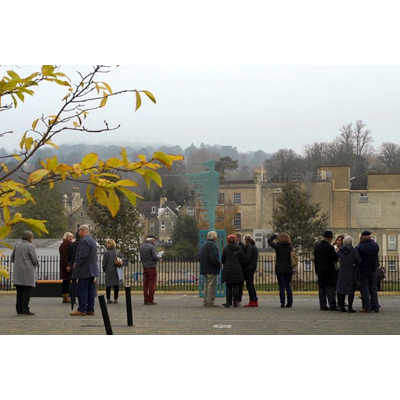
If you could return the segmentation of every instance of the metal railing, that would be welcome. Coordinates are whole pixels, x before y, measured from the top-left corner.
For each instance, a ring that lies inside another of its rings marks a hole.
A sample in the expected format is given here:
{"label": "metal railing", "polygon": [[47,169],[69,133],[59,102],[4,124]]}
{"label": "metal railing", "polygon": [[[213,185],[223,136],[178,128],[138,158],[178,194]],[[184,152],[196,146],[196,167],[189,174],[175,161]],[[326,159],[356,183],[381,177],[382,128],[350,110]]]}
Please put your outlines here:
{"label": "metal railing", "polygon": [[[199,263],[197,258],[189,257],[168,257],[157,264],[157,289],[167,291],[199,291]],[[278,291],[278,285],[275,273],[275,255],[259,256],[258,265],[254,278],[256,290],[263,291]],[[317,280],[312,260],[303,258],[299,262],[297,273],[293,275],[292,286],[293,291],[318,291]],[[380,264],[386,268],[386,278],[381,284],[381,291],[400,291],[399,257],[380,257]],[[39,267],[37,271],[37,280],[59,280],[59,256],[39,256]],[[127,266],[123,267],[124,271],[124,285],[129,286],[134,290],[142,290],[142,281],[143,275],[141,262],[136,259],[130,259]],[[13,290],[13,266],[8,255],[1,262],[10,270],[10,280],[0,276],[0,290]],[[101,268],[103,256],[99,255],[99,267],[100,273],[97,281],[99,290],[105,289],[105,277]]]}

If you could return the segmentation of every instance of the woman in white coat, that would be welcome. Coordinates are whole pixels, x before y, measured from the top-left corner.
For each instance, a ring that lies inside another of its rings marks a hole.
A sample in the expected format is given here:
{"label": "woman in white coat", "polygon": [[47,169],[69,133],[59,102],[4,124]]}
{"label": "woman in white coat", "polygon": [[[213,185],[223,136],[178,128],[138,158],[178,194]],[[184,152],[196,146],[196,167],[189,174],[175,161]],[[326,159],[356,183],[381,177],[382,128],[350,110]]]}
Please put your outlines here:
{"label": "woman in white coat", "polygon": [[36,268],[38,265],[38,259],[33,243],[32,245],[33,237],[33,233],[30,231],[25,231],[21,237],[21,241],[16,244],[12,253],[11,260],[14,264],[13,271],[13,281],[17,291],[16,307],[17,315],[22,316],[29,315],[27,316],[35,315],[29,310],[29,305],[32,287],[35,287],[35,281]]}

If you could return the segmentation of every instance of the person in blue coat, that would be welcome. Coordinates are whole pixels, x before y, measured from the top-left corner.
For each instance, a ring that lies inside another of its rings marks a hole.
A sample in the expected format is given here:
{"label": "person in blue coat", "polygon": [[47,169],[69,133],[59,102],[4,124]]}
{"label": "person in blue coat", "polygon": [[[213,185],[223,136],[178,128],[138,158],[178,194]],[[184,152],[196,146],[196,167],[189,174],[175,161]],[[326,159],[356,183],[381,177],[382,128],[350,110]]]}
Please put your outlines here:
{"label": "person in blue coat", "polygon": [[71,316],[78,316],[95,315],[94,303],[95,293],[95,278],[99,276],[99,270],[97,258],[97,244],[94,238],[90,234],[89,228],[86,224],[79,227],[79,232],[81,239],[81,241],[77,255],[74,271],[78,280],[78,295],[79,305],[78,310],[70,313]]}

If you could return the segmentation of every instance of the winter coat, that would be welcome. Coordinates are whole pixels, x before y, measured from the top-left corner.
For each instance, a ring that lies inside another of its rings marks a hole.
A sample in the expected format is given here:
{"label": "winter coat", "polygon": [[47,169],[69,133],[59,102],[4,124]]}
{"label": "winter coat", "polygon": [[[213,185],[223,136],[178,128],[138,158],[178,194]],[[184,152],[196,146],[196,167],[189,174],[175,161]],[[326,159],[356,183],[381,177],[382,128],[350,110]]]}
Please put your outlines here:
{"label": "winter coat", "polygon": [[[60,279],[63,280],[70,280],[71,278],[72,271],[72,267],[69,262],[68,257],[68,251],[70,244],[69,242],[64,239],[60,246],[59,245],[60,265]],[[66,271],[66,267],[71,267],[70,271],[68,272]]]}
{"label": "winter coat", "polygon": [[340,260],[340,266],[337,280],[337,284],[336,289],[338,293],[345,295],[353,294],[355,291],[355,286],[358,273],[358,266],[361,262],[361,258],[357,251],[353,247],[352,245],[348,244],[346,245],[342,245],[338,251],[338,255]]}
{"label": "winter coat", "polygon": [[371,239],[367,239],[362,241],[359,245],[356,246],[356,250],[357,250],[361,258],[361,262],[359,268],[359,272],[375,272],[379,266],[378,261],[379,246],[376,242]]}
{"label": "winter coat", "polygon": [[242,263],[243,273],[246,275],[250,275],[254,274],[257,268],[258,258],[258,250],[257,246],[253,245],[246,245],[242,250],[244,255]]}
{"label": "winter coat", "polygon": [[274,241],[278,236],[274,234],[268,239],[268,243],[276,252],[275,274],[286,275],[292,275],[293,271],[291,265],[290,253],[292,248],[290,243],[275,243]]}
{"label": "winter coat", "polygon": [[243,269],[241,263],[243,260],[243,253],[240,246],[236,244],[230,243],[223,249],[222,256],[222,262],[223,266],[222,275],[222,282],[233,284],[239,283],[244,281]]}
{"label": "winter coat", "polygon": [[161,259],[157,256],[157,252],[154,244],[150,241],[145,241],[140,247],[139,252],[140,250],[140,257],[142,264],[143,268],[154,268],[157,266],[157,262]]}
{"label": "winter coat", "polygon": [[36,276],[36,271],[35,267],[38,267],[38,260],[36,252],[33,244],[27,240],[23,239],[15,245],[13,252],[12,251],[11,260],[14,264],[13,269],[13,277],[14,285],[18,285],[35,287]]}
{"label": "winter coat", "polygon": [[221,267],[218,248],[214,240],[210,239],[203,243],[200,252],[199,260],[200,262],[200,274],[215,274],[213,275],[219,274]]}
{"label": "winter coat", "polygon": [[77,269],[73,267],[76,262],[76,258],[81,242],[81,238],[77,239],[69,245],[67,252],[67,257],[69,262],[72,267],[72,271],[71,276],[72,279],[77,279]]}
{"label": "winter coat", "polygon": [[339,258],[338,254],[335,251],[333,246],[328,242],[322,239],[314,248],[314,256],[315,272],[318,276],[318,286],[325,286],[336,287],[336,274],[335,263]]}
{"label": "winter coat", "polygon": [[109,249],[104,252],[102,263],[102,268],[105,273],[105,286],[116,286],[120,284],[117,272],[117,268],[118,268],[115,264],[115,260],[117,256],[121,257],[120,251],[115,249]]}
{"label": "winter coat", "polygon": [[76,267],[75,265],[77,279],[82,279],[99,276],[99,269],[97,259],[97,243],[91,235],[85,235],[81,240],[81,244],[80,244],[76,259]]}

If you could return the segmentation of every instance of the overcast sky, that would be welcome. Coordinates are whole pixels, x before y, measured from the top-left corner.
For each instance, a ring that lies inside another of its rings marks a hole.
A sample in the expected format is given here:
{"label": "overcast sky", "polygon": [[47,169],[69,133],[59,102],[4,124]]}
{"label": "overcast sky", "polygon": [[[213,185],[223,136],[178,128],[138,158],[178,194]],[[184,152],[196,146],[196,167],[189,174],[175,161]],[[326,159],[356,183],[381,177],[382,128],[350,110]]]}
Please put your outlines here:
{"label": "overcast sky", "polygon": [[[306,144],[333,140],[339,133],[339,126],[362,119],[373,134],[375,148],[385,141],[397,142],[400,131],[400,66],[124,66],[111,69],[110,74],[101,78],[111,85],[114,91],[131,88],[146,89],[152,92],[158,100],[156,106],[144,97],[141,109],[134,113],[135,100],[133,95],[123,95],[110,99],[106,108],[91,114],[91,124],[100,126],[105,119],[110,126],[121,124],[121,128],[116,132],[91,135],[66,134],[57,138],[56,143],[125,143],[129,142],[158,143],[187,147],[194,143],[197,147],[203,142],[210,145],[234,145],[241,151],[263,150],[269,154],[281,148],[290,148],[300,153]],[[54,114],[59,109],[64,92],[54,85],[46,84],[34,98],[29,98],[15,110],[3,113],[1,126],[14,131],[15,135],[8,135],[2,139],[2,146],[8,148],[16,147],[23,132],[42,114]],[[61,66],[61,70],[73,79],[78,71],[87,71],[89,66]],[[20,75],[40,67],[19,66],[15,69]]]}
{"label": "overcast sky", "polygon": [[[60,20],[47,18],[45,14],[36,15],[35,29],[24,36],[21,27],[31,22],[32,13],[22,14],[19,29],[15,30],[12,22],[4,21],[4,29],[14,32],[13,39],[3,41],[1,75],[11,66],[18,66],[20,74],[32,69],[23,65],[54,62],[75,81],[77,70],[84,72],[90,67],[72,65],[76,63],[89,65],[104,58],[111,65],[121,65],[103,78],[115,91],[125,89],[147,89],[156,96],[157,105],[144,98],[142,108],[135,113],[134,95],[120,96],[109,100],[107,107],[91,114],[88,125],[99,128],[105,119],[111,127],[121,123],[121,128],[116,132],[93,135],[66,134],[55,139],[58,144],[80,142],[124,144],[128,142],[159,143],[185,147],[202,144],[235,146],[241,151],[263,150],[269,154],[285,147],[300,153],[306,144],[332,140],[339,135],[339,126],[363,120],[371,131],[375,147],[386,141],[397,143],[400,130],[400,71],[397,40],[399,31],[394,1],[382,0],[377,8],[375,3],[358,0],[338,0],[334,7],[315,0],[274,2],[250,0],[246,2],[218,0],[190,4],[181,0],[147,2],[136,4],[134,9],[117,0],[110,7],[91,2],[74,2],[79,5],[79,15],[92,15],[83,21],[68,19],[68,30],[61,36],[51,33],[60,31]],[[63,88],[48,84],[38,88],[35,98],[29,98],[15,110],[0,114],[0,131],[13,130],[14,134],[1,138],[1,148],[17,147],[22,135],[39,116],[56,113],[64,95]],[[106,27],[98,25],[106,17]]]}

